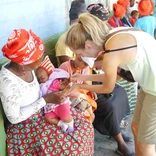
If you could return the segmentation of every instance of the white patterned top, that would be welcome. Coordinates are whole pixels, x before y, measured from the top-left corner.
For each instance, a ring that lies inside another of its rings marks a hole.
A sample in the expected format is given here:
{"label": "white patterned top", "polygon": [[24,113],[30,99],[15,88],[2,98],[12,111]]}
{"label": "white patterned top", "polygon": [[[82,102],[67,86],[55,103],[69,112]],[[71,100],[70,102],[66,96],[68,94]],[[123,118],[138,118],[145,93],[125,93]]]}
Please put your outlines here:
{"label": "white patterned top", "polygon": [[40,87],[35,75],[33,71],[33,81],[29,83],[27,82],[26,82],[14,74],[4,67],[6,64],[2,67],[2,68],[0,72],[0,96],[4,111],[9,121],[13,124],[15,124],[25,120],[34,114],[39,110],[46,105],[44,98],[40,97],[39,93],[40,91]]}

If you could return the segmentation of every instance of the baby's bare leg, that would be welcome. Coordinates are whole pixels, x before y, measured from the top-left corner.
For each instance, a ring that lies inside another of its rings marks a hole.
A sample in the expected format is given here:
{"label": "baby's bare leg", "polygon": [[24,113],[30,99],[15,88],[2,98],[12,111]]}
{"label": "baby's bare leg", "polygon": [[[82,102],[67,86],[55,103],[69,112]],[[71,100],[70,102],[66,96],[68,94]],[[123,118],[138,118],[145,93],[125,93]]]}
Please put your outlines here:
{"label": "baby's bare leg", "polygon": [[73,132],[74,130],[74,121],[72,116],[70,115],[69,117],[62,121],[68,126],[67,132]]}
{"label": "baby's bare leg", "polygon": [[69,122],[73,121],[73,117],[70,115],[69,117],[62,121],[66,123],[71,123]]}
{"label": "baby's bare leg", "polygon": [[55,118],[45,117],[46,121],[50,123],[51,124],[53,124],[57,125],[59,121],[59,119]]}
{"label": "baby's bare leg", "polygon": [[61,128],[65,133],[67,131],[68,127],[68,125],[66,123],[59,119],[55,118],[45,117],[46,121],[51,124],[57,125],[57,126],[61,127]]}

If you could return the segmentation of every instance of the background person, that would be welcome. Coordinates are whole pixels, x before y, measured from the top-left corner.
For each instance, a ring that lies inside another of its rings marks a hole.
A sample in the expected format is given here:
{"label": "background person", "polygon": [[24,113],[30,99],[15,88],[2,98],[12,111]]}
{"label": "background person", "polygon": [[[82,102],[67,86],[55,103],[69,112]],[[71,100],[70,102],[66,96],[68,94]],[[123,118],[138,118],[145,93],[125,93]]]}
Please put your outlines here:
{"label": "background person", "polygon": [[125,8],[122,6],[118,4],[114,3],[113,6],[113,16],[112,17],[108,19],[108,23],[114,28],[124,26],[128,26],[124,24],[121,22],[121,20],[124,16],[126,12]]}
{"label": "background person", "polygon": [[153,1],[149,0],[140,0],[140,2],[138,4],[138,9],[139,13],[141,16],[136,22],[134,26],[136,28],[142,29],[143,30],[150,34],[150,35],[154,37],[154,31],[156,27],[156,19],[155,17],[150,15],[150,13],[151,15],[154,9],[154,5]]}

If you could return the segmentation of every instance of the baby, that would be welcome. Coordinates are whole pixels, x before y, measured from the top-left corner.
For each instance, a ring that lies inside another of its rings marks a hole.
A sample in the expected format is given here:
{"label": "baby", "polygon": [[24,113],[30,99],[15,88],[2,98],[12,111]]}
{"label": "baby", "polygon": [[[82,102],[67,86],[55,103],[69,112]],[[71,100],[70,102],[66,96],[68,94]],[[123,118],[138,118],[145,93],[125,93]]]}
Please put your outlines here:
{"label": "baby", "polygon": [[129,19],[130,23],[131,21],[132,26],[134,26],[136,22],[139,17],[139,12],[137,10],[133,10],[131,13],[131,17]]}
{"label": "baby", "polygon": [[[41,84],[40,83],[41,89],[41,96],[43,96],[50,92],[58,92],[62,91],[68,87],[70,82],[69,79],[69,74],[65,71],[62,69],[54,68],[48,56],[46,56],[44,60],[41,64],[36,71],[36,74],[38,79]],[[64,97],[64,101],[63,103],[58,105],[49,103],[44,107],[45,118],[49,123],[58,125],[64,132],[73,132],[74,130],[74,122],[73,118],[70,113],[70,103],[69,97]]]}

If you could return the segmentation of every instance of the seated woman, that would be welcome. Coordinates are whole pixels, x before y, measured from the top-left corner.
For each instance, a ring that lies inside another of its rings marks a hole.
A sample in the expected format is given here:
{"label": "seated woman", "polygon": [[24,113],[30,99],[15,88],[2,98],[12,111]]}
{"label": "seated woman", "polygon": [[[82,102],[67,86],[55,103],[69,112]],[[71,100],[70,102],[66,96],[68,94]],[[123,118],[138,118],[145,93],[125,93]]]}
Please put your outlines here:
{"label": "seated woman", "polygon": [[128,10],[130,5],[130,0],[118,0],[117,3],[118,4],[124,7],[126,11],[124,16],[121,20],[122,23],[129,27],[132,27],[132,25],[130,21],[129,20]]}
{"label": "seated woman", "polygon": [[[64,41],[66,37],[66,33],[65,33],[61,35],[58,42],[57,41],[56,48],[57,50],[56,55],[58,60],[58,64],[60,64],[73,58],[75,58],[75,54],[64,44]],[[87,11],[86,8],[85,0],[73,0],[71,4],[71,9],[70,7],[69,13],[70,25],[71,25],[76,22],[77,22],[78,16],[82,13]],[[62,49],[65,49],[65,51],[62,51]]]}
{"label": "seated woman", "polygon": [[126,9],[122,6],[118,4],[115,4],[114,2],[113,7],[113,16],[112,17],[108,19],[108,23],[114,28],[123,26],[127,26],[128,25],[124,25],[121,21],[121,20],[124,16],[126,12]]}
{"label": "seated woman", "polygon": [[51,125],[44,120],[43,106],[46,106],[46,103],[53,103],[60,104],[62,101],[62,97],[52,92],[40,98],[40,87],[36,77],[33,70],[35,70],[40,64],[42,60],[42,56],[44,52],[44,46],[42,40],[38,37],[31,31],[27,31],[23,29],[15,29],[9,38],[7,43],[3,46],[2,51],[4,56],[11,61],[3,66],[0,72],[0,96],[5,114],[8,119],[11,123],[7,129],[7,154],[16,156],[19,155],[51,155],[49,156],[58,155],[93,155],[94,141],[94,133],[93,129],[92,124],[85,119],[81,114],[74,109],[71,110],[71,114],[74,119],[74,129],[75,129],[73,133],[65,133],[61,131],[59,127],[55,125]]}

